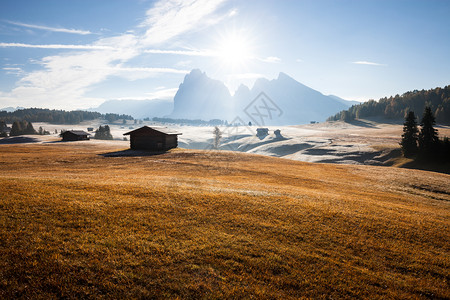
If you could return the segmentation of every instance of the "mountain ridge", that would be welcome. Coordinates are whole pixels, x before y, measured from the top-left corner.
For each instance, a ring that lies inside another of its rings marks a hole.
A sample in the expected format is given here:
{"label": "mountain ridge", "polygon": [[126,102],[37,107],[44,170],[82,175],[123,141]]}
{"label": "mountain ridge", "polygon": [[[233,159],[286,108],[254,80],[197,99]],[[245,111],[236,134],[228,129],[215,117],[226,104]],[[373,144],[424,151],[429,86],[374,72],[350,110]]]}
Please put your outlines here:
{"label": "mountain ridge", "polygon": [[[131,115],[136,118],[155,117],[164,117],[190,119],[201,119],[205,120],[218,119],[231,121],[238,118],[244,123],[250,122],[260,125],[289,125],[304,124],[313,121],[319,122],[324,121],[330,116],[350,107],[354,103],[332,95],[328,96],[299,82],[285,73],[281,71],[275,79],[269,79],[262,77],[257,79],[251,88],[243,84],[240,85],[233,95],[222,81],[211,78],[204,72],[199,69],[193,69],[190,73],[186,74],[178,89],[172,101],[159,99],[147,100],[108,100],[99,106],[89,110],[104,113],[123,113]],[[262,104],[258,101],[268,101],[265,105],[271,105],[263,108],[269,112],[275,108],[279,111],[271,118],[260,118],[266,113],[259,108]],[[267,99],[256,99],[263,91]]]}
{"label": "mountain ridge", "polygon": [[[231,120],[237,118],[247,122],[255,122],[259,125],[290,125],[306,123],[313,121],[325,121],[329,115],[345,109],[351,106],[333,98],[325,95],[297,81],[285,73],[280,72],[277,78],[270,80],[266,78],[258,78],[251,89],[244,85],[240,85],[232,97],[223,82],[208,77],[205,72],[194,68],[185,78],[174,98],[174,110],[170,116],[176,118],[190,118],[211,119],[215,118]],[[264,107],[264,109],[279,109],[279,118],[273,118],[261,118],[263,114],[260,110],[257,97],[263,92],[268,99],[263,100],[265,104],[269,103],[271,107]],[[252,118],[257,114],[259,118]]]}

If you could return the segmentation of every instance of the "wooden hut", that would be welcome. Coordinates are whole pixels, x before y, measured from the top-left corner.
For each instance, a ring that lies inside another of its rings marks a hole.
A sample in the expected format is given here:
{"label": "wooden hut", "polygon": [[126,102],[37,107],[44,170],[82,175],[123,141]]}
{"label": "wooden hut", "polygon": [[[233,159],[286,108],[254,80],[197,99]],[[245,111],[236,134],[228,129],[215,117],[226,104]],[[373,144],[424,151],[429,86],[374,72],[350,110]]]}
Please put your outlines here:
{"label": "wooden hut", "polygon": [[257,133],[256,136],[260,137],[264,137],[268,135],[269,129],[267,128],[258,128],[256,129]]}
{"label": "wooden hut", "polygon": [[152,127],[145,126],[126,133],[123,135],[130,135],[130,148],[134,150],[166,151],[172,148],[176,148],[178,144],[177,136],[182,134],[164,127]]}
{"label": "wooden hut", "polygon": [[80,130],[69,130],[71,131],[66,131],[61,134],[63,142],[64,141],[72,141],[89,140],[89,138],[90,134]]}

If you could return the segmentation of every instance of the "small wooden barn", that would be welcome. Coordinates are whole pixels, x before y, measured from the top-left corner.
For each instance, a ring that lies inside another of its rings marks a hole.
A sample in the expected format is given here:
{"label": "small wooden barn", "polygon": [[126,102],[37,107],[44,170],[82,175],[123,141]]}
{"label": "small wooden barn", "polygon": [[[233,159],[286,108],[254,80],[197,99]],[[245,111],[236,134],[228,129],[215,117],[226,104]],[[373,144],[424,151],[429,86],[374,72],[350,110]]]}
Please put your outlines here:
{"label": "small wooden barn", "polygon": [[130,148],[134,150],[165,151],[178,146],[178,141],[177,137],[182,134],[164,127],[152,127],[144,126],[142,127],[126,133],[123,135],[130,135]]}
{"label": "small wooden barn", "polygon": [[61,134],[63,142],[64,141],[72,141],[89,140],[89,138],[90,134],[80,130],[69,130],[71,131],[66,131]]}
{"label": "small wooden barn", "polygon": [[268,135],[269,129],[267,128],[258,128],[256,129],[257,133],[256,136],[260,137],[264,137]]}

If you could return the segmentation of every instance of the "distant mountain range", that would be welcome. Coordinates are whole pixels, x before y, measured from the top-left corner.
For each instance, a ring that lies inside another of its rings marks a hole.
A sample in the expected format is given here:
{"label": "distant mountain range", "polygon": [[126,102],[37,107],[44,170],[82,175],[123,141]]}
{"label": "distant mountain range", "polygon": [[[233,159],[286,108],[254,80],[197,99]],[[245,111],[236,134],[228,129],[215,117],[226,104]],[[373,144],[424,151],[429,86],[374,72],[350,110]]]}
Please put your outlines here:
{"label": "distant mountain range", "polygon": [[102,113],[112,113],[129,114],[136,118],[163,116],[178,119],[201,119],[205,120],[218,119],[247,123],[251,122],[258,125],[279,125],[302,124],[314,121],[320,122],[326,120],[326,118],[348,108],[358,102],[345,100],[333,95],[327,96],[298,82],[284,73],[280,73],[277,79],[271,80],[261,78],[257,80],[252,88],[242,85],[238,88],[233,96],[223,82],[212,79],[199,69],[195,69],[186,75],[175,96],[173,102],[169,100],[108,100],[98,107],[90,110]]}
{"label": "distant mountain range", "polygon": [[94,111],[102,113],[102,114],[109,113],[123,114],[130,115],[137,119],[142,119],[148,117],[159,117],[169,115],[173,110],[173,100],[152,99],[154,100],[108,100],[103,103],[99,106],[95,108],[90,108],[89,111]]}
{"label": "distant mountain range", "polygon": [[10,107],[0,108],[0,111],[13,112],[17,110],[24,109],[24,107],[19,107],[19,106],[17,107]]}
{"label": "distant mountain range", "polygon": [[263,78],[257,79],[252,89],[242,84],[238,89],[233,97],[224,84],[220,81],[209,78],[205,73],[195,69],[185,76],[184,80],[174,98],[174,109],[170,117],[179,118],[211,119],[216,118],[231,121],[236,118],[246,123],[250,121],[259,125],[283,125],[308,123],[312,121],[325,121],[327,117],[349,107],[354,103],[335,96],[326,96],[298,82],[284,73],[280,73],[277,79],[269,80]]}

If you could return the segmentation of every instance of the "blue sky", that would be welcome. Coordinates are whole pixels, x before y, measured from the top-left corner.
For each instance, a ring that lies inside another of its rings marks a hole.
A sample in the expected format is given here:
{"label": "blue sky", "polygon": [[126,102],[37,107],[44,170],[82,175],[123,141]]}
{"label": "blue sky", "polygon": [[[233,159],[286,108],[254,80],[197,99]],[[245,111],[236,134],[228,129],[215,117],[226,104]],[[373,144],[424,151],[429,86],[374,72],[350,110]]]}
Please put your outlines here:
{"label": "blue sky", "polygon": [[333,94],[349,100],[365,101],[417,89],[427,89],[450,84],[450,1],[442,0],[409,1],[405,0],[335,0],[331,1],[259,0],[238,1],[228,0],[151,1],[139,0],[74,0],[70,1],[48,0],[1,0],[0,5],[0,107],[15,106],[72,109],[95,107],[109,99],[145,99],[173,97],[185,74],[196,67],[204,71],[211,77],[224,81],[232,93],[242,83],[251,86],[257,77],[276,78],[279,72],[286,73],[298,81],[325,94]]}

